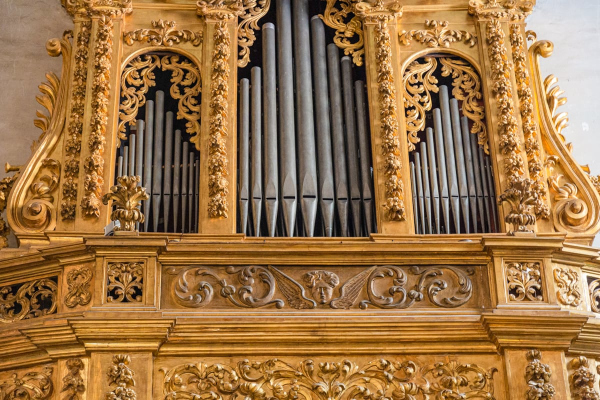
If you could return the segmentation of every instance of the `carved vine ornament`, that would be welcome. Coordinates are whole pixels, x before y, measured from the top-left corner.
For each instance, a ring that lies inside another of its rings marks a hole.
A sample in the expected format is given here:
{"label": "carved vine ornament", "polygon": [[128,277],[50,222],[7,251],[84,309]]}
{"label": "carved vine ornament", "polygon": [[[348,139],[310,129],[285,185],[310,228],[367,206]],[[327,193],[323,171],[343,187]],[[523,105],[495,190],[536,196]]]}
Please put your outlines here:
{"label": "carved vine ornament", "polygon": [[525,371],[525,378],[529,387],[526,393],[526,400],[549,400],[553,398],[556,392],[555,388],[550,382],[552,374],[549,364],[544,364],[541,360],[542,356],[540,351],[536,349],[527,352],[526,357],[529,362]]}
{"label": "carved vine ornament", "polygon": [[415,40],[421,44],[431,48],[440,47],[450,47],[451,43],[464,41],[469,47],[474,47],[477,42],[477,37],[475,35],[463,30],[456,30],[448,28],[449,24],[449,21],[426,20],[424,26],[429,29],[421,30],[402,31],[399,35],[400,43],[405,46],[410,45],[412,40]]}
{"label": "carved vine ornament", "polygon": [[84,364],[82,360],[78,358],[73,358],[66,361],[66,365],[68,372],[63,379],[63,385],[61,391],[62,395],[61,400],[82,400],[86,390],[85,381],[82,375],[84,368]]}
{"label": "carved vine ornament", "polygon": [[57,308],[58,298],[58,287],[56,282],[56,278],[44,278],[18,284],[0,287],[0,323],[9,323],[21,320],[35,318],[55,313]]}
{"label": "carved vine ornament", "polygon": [[120,354],[113,356],[113,364],[109,369],[107,374],[109,386],[111,386],[111,391],[106,394],[106,400],[137,400],[137,395],[134,388],[135,387],[134,372],[129,366],[131,359],[129,355]]}
{"label": "carved vine ornament", "polygon": [[123,33],[123,39],[126,44],[130,46],[136,42],[146,42],[153,46],[163,46],[170,47],[179,44],[188,42],[194,46],[198,46],[202,43],[203,35],[202,31],[195,32],[188,30],[177,30],[175,21],[164,21],[160,19],[151,21],[152,29],[139,29],[132,31]]}
{"label": "carved vine ornament", "polygon": [[54,390],[52,376],[53,371],[52,367],[44,367],[39,371],[33,371],[22,374],[16,373],[11,374],[9,378],[0,380],[0,399],[5,400],[30,399],[43,400],[52,399]]}
{"label": "carved vine ornament", "polygon": [[363,365],[347,360],[317,363],[309,359],[294,365],[279,359],[271,359],[263,362],[245,360],[235,364],[188,363],[161,369],[164,374],[163,387],[164,400],[209,398],[217,400],[241,397],[257,399],[269,398],[319,400],[339,400],[349,398],[369,398],[374,395],[390,399],[460,399],[493,398],[495,367],[487,370],[475,364],[466,364],[453,361],[421,365],[414,361],[394,361],[383,359],[375,360]]}

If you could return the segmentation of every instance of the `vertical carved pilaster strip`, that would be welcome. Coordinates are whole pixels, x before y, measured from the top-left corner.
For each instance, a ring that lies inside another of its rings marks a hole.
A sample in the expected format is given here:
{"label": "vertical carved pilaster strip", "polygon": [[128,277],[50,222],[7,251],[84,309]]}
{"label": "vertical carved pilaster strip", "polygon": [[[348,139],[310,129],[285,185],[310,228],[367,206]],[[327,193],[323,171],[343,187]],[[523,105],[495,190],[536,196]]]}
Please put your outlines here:
{"label": "vertical carved pilaster strip", "polygon": [[588,359],[582,355],[571,360],[568,366],[573,371],[569,378],[569,382],[572,396],[574,400],[596,400],[600,399],[600,395],[594,388],[596,376],[590,369]]}
{"label": "vertical carved pilaster strip", "polygon": [[511,24],[510,29],[510,39],[512,50],[512,56],[515,69],[515,75],[517,86],[517,90],[520,102],[520,108],[525,144],[524,142],[528,164],[529,176],[534,182],[533,189],[536,194],[536,198],[534,204],[534,210],[537,218],[542,219],[547,219],[550,214],[547,198],[547,190],[543,170],[543,166],[541,154],[541,145],[538,139],[538,129],[535,121],[533,95],[530,85],[530,77],[526,62],[527,55],[526,50],[525,41],[522,34],[520,25],[516,24]]}
{"label": "vertical carved pilaster strip", "polygon": [[106,394],[106,398],[110,400],[136,400],[137,396],[134,387],[135,387],[134,372],[129,366],[131,360],[129,355],[120,354],[113,357],[113,365],[110,367],[108,372],[109,384],[111,386],[115,385],[116,387]]}
{"label": "vertical carved pilaster strip", "polygon": [[228,218],[228,208],[227,199],[229,182],[227,177],[228,159],[225,139],[228,135],[227,122],[228,117],[229,77],[230,70],[229,59],[231,52],[231,39],[225,21],[220,21],[216,23],[213,37],[214,47],[212,62],[212,75],[210,109],[210,127],[209,150],[209,194],[208,213],[211,218]]}
{"label": "vertical carved pilaster strip", "polygon": [[109,16],[103,15],[98,20],[98,28],[95,40],[93,70],[92,97],[92,108],[90,122],[91,130],[88,143],[90,154],[84,161],[85,178],[84,183],[84,194],[81,204],[84,216],[96,218],[100,217],[100,209],[102,193],[104,166],[103,152],[106,141],[106,131],[108,120],[108,106],[110,90],[110,72],[112,60],[113,21]]}
{"label": "vertical carved pilaster strip", "polygon": [[526,368],[525,374],[525,378],[529,387],[526,394],[526,399],[531,400],[539,399],[548,400],[553,398],[556,392],[555,388],[550,382],[552,372],[549,365],[541,362],[541,351],[534,349],[527,352],[526,357],[529,362]]}
{"label": "vertical carved pilaster strip", "polygon": [[64,394],[61,400],[81,400],[86,390],[85,382],[81,374],[84,369],[84,364],[82,360],[78,358],[73,358],[66,361],[66,365],[68,372],[63,379],[63,385],[61,391]]}

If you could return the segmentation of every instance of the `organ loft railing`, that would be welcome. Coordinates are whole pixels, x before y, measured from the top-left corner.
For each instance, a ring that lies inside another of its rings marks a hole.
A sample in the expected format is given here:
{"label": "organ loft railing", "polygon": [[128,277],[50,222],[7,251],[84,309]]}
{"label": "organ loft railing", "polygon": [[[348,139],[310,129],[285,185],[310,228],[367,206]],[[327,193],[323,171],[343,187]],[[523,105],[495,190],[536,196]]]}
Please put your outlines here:
{"label": "organ loft railing", "polygon": [[131,225],[142,233],[194,233],[224,237],[383,237],[416,234],[472,234],[518,232],[560,232],[587,244],[599,228],[599,198],[591,178],[573,161],[561,135],[565,119],[555,111],[562,102],[551,82],[540,78],[537,56],[547,54],[545,42],[531,42],[529,49],[523,20],[530,11],[529,3],[502,4],[485,0],[458,3],[453,9],[434,1],[432,11],[419,2],[334,0],[184,1],[153,17],[161,7],[150,1],[121,2],[65,2],[64,6],[74,18],[74,30],[61,41],[49,41],[49,53],[64,56],[62,77],[50,77],[41,101],[51,113],[37,124],[44,132],[30,160],[6,186],[12,191],[6,202],[8,224],[23,245],[48,242],[50,236],[68,238],[74,232],[101,234],[110,221],[114,205],[103,205],[102,198],[121,177],[137,175],[148,196],[140,210],[146,217]]}

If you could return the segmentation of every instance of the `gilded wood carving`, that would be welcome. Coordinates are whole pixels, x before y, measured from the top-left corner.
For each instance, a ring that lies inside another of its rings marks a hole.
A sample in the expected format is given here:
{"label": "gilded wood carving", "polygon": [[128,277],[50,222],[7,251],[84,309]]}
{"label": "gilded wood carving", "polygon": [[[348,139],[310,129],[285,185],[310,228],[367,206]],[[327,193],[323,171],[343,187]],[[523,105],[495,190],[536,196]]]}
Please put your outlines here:
{"label": "gilded wood carving", "polygon": [[146,192],[145,188],[139,186],[141,179],[139,176],[122,176],[117,178],[117,185],[111,187],[110,192],[104,195],[102,200],[104,204],[108,204],[109,201],[113,201],[114,210],[111,214],[111,219],[115,221],[119,220],[120,226],[115,227],[115,231],[127,231],[132,232],[136,231],[136,224],[145,222],[145,218],[140,209],[142,201],[148,200],[149,196]]}
{"label": "gilded wood carving", "polygon": [[7,238],[11,231],[9,226],[6,222],[2,216],[5,210],[7,205],[8,197],[16,180],[18,176],[16,174],[11,176],[3,178],[0,182],[0,250],[8,245],[8,240]]}
{"label": "gilded wood carving", "polygon": [[63,383],[61,391],[61,400],[82,400],[86,389],[84,377],[81,375],[84,369],[84,365],[82,360],[78,358],[71,358],[66,361],[66,366],[68,373],[63,378]]}
{"label": "gilded wood carving", "polygon": [[0,287],[0,323],[10,323],[21,320],[35,318],[55,313],[57,309],[58,286],[55,278],[44,278],[22,283]]}
{"label": "gilded wood carving", "polygon": [[529,387],[526,393],[526,400],[549,400],[553,398],[556,392],[554,385],[550,382],[551,380],[552,372],[549,365],[541,362],[542,355],[540,351],[536,349],[527,352],[526,357],[529,362],[525,371],[525,378]]}
{"label": "gilded wood carving", "polygon": [[362,22],[359,16],[355,15],[354,6],[359,0],[327,0],[325,11],[321,16],[325,24],[331,28],[335,29],[334,42],[339,48],[343,50],[345,55],[352,56],[353,62],[358,66],[363,65],[364,45],[364,36]]}
{"label": "gilded wood carving", "polygon": [[67,276],[67,282],[68,288],[64,300],[66,306],[70,308],[87,305],[91,301],[92,295],[90,285],[93,275],[92,270],[88,267],[80,267],[82,268],[75,269],[69,272]]}
{"label": "gilded wood carving", "polygon": [[495,368],[486,370],[475,364],[463,363],[457,361],[439,362],[421,366],[413,361],[375,360],[363,365],[347,360],[316,363],[309,358],[295,366],[279,358],[265,361],[244,360],[236,364],[185,363],[169,369],[164,367],[163,392],[164,400],[211,398],[219,400],[232,397],[243,396],[250,398],[268,398],[320,400],[339,400],[349,398],[369,398],[376,393],[383,398],[424,400],[431,399],[464,399],[493,398]]}
{"label": "gilded wood carving", "polygon": [[108,371],[108,382],[110,386],[115,386],[111,391],[106,394],[106,400],[137,400],[137,395],[135,389],[134,371],[129,366],[131,359],[129,355],[120,354],[113,356],[113,364]]}
{"label": "gilded wood carving", "polygon": [[258,21],[269,11],[271,0],[244,0],[244,10],[240,17],[240,21],[238,27],[238,45],[240,49],[238,57],[238,67],[246,67],[250,59],[250,48],[256,40],[255,30],[259,29]]}
{"label": "gilded wood carving", "polygon": [[123,39],[126,44],[130,46],[137,42],[148,43],[153,46],[164,46],[169,47],[183,43],[189,42],[194,46],[198,46],[202,43],[203,35],[202,31],[194,32],[186,29],[180,30],[176,29],[176,21],[164,21],[161,19],[151,21],[152,29],[138,29],[134,31],[124,32]]}
{"label": "gilded wood carving", "polygon": [[591,308],[593,312],[600,313],[600,279],[594,279],[589,282],[588,287],[590,298],[590,302]]}
{"label": "gilded wood carving", "polygon": [[39,400],[47,400],[52,398],[53,392],[53,386],[52,375],[53,369],[50,367],[43,367],[40,372],[35,370],[21,374],[15,373],[9,378],[4,380],[0,380],[0,400],[34,399]]}
{"label": "gilded wood carving", "polygon": [[553,272],[555,283],[558,289],[556,293],[559,302],[564,305],[576,307],[580,305],[582,301],[582,299],[579,275],[576,271],[568,268],[556,268]]}
{"label": "gilded wood carving", "polygon": [[596,375],[590,370],[588,359],[583,356],[579,356],[572,359],[569,363],[569,369],[572,371],[569,377],[569,382],[572,396],[574,400],[596,400],[600,399],[600,395],[595,388]]}
{"label": "gilded wood carving", "polygon": [[145,264],[142,262],[123,262],[121,263],[109,263],[107,270],[107,279],[108,277],[106,299],[108,303],[122,303],[126,302],[137,303],[142,302],[144,286],[144,276]]}
{"label": "gilded wood carving", "polygon": [[413,39],[414,40],[428,47],[450,47],[451,43],[464,41],[469,47],[473,47],[477,44],[477,39],[475,35],[463,30],[448,29],[449,21],[430,20],[426,20],[424,26],[428,29],[419,30],[402,31],[399,35],[400,44],[409,45]]}
{"label": "gilded wood carving", "polygon": [[508,296],[511,301],[521,302],[524,301],[541,301],[543,300],[541,263],[537,262],[511,262],[506,265],[506,273]]}

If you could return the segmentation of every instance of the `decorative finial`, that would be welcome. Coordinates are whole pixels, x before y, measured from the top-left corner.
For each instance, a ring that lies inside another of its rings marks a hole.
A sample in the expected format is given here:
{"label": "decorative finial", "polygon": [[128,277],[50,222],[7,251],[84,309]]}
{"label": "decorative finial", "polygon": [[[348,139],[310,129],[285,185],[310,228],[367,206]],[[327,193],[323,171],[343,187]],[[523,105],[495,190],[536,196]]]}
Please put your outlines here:
{"label": "decorative finial", "polygon": [[136,232],[136,222],[143,223],[145,218],[140,209],[141,201],[150,199],[146,192],[146,188],[137,186],[141,180],[140,176],[123,176],[117,178],[117,185],[111,187],[110,192],[104,195],[102,199],[105,206],[112,199],[117,208],[111,213],[111,221],[119,220],[121,226],[114,229],[117,231],[123,231]]}
{"label": "decorative finial", "polygon": [[532,233],[533,231],[527,227],[535,224],[536,220],[535,214],[531,212],[531,208],[535,204],[537,197],[536,191],[532,187],[535,183],[529,179],[522,179],[512,184],[504,193],[499,196],[499,205],[507,201],[511,208],[510,212],[505,216],[505,222],[513,226],[513,231],[509,231],[509,235],[513,235],[517,232],[522,233]]}

